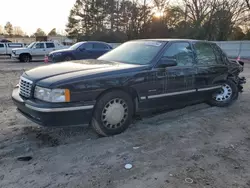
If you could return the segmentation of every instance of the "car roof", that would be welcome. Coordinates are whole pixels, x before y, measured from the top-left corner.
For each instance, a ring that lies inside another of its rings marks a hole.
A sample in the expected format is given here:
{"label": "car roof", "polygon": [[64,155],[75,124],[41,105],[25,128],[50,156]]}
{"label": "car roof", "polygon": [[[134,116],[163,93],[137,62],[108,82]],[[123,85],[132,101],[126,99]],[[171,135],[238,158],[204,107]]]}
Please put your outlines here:
{"label": "car roof", "polygon": [[197,41],[202,42],[209,42],[211,41],[202,40],[188,39],[164,39],[158,38],[160,39],[143,39],[133,40],[136,41],[153,41],[164,42],[179,41],[184,41],[195,42],[199,42]]}
{"label": "car roof", "polygon": [[82,41],[77,43],[90,43],[88,42],[95,43],[99,43],[108,44],[108,43],[101,41]]}

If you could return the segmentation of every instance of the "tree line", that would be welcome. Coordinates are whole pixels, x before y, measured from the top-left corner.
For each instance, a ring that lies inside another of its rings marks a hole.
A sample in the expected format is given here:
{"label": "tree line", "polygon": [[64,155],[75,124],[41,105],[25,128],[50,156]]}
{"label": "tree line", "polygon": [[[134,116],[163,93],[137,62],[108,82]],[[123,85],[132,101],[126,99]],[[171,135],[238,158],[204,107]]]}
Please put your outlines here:
{"label": "tree line", "polygon": [[9,22],[8,21],[4,27],[3,28],[0,24],[0,35],[2,35],[10,37],[29,37],[46,36],[59,36],[59,35],[56,30],[56,28],[54,28],[47,34],[40,28],[37,29],[36,32],[29,36],[21,29],[22,28],[18,26],[14,26]]}
{"label": "tree line", "polygon": [[167,0],[135,0],[77,0],[69,13],[68,22],[66,26],[66,31],[70,37],[80,40],[99,40],[109,42],[122,42],[127,40],[143,38],[185,38],[209,40],[235,40],[250,39],[250,4],[249,0],[180,0],[179,3]]}

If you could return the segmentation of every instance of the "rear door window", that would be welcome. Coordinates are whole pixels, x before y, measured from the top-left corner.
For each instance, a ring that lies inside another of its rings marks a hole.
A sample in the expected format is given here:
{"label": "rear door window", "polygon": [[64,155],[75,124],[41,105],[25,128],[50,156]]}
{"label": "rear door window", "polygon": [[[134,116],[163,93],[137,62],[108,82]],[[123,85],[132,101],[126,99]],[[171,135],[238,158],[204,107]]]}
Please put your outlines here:
{"label": "rear door window", "polygon": [[217,64],[216,55],[215,57],[214,51],[210,44],[209,43],[201,42],[197,42],[193,44],[196,52],[196,57],[198,65],[202,65],[206,66],[215,65]]}
{"label": "rear door window", "polygon": [[35,46],[36,49],[41,49],[45,48],[44,43],[37,43]]}
{"label": "rear door window", "polygon": [[4,48],[4,44],[0,44],[0,48]]}
{"label": "rear door window", "polygon": [[93,49],[98,50],[100,50],[109,49],[107,45],[99,43],[94,43],[93,45]]}
{"label": "rear door window", "polygon": [[225,59],[227,58],[223,51],[215,44],[213,43],[211,43],[211,45],[214,51],[216,58],[218,64],[225,64]]}
{"label": "rear door window", "polygon": [[93,44],[91,43],[86,43],[82,44],[78,49],[81,51],[82,50],[92,50],[93,48]]}
{"label": "rear door window", "polygon": [[46,43],[46,48],[55,48],[55,47],[54,43]]}

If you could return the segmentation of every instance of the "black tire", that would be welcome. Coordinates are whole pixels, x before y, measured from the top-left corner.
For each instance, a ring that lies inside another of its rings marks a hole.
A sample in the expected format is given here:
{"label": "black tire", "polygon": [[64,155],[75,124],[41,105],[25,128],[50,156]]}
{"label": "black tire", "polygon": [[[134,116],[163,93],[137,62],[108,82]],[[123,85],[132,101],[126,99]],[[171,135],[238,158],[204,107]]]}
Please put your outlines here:
{"label": "black tire", "polygon": [[238,88],[235,82],[231,80],[227,80],[224,84],[228,85],[231,89],[232,93],[230,97],[226,98],[222,101],[220,101],[216,100],[212,95],[211,99],[212,98],[209,102],[210,105],[221,107],[226,107],[230,105],[236,100],[238,99],[238,97],[239,93]]}
{"label": "black tire", "polygon": [[20,61],[22,62],[26,62],[27,63],[31,61],[31,59],[30,55],[26,54],[22,54],[20,57]]}
{"label": "black tire", "polygon": [[68,56],[67,55],[64,59],[64,61],[71,61],[72,59],[72,57]]}
{"label": "black tire", "polygon": [[[125,92],[118,90],[113,90],[109,92],[108,92],[101,96],[96,105],[94,111],[92,119],[91,124],[93,128],[99,135],[104,136],[110,136],[122,133],[123,132],[128,128],[131,123],[134,112],[133,102],[131,96]],[[124,108],[124,116],[120,116],[124,118],[116,125],[108,124],[110,123],[102,119],[104,118],[103,113],[108,111],[109,106],[112,106],[112,101],[117,104],[121,104]],[[112,126],[117,126],[118,124],[118,127],[114,127]]]}

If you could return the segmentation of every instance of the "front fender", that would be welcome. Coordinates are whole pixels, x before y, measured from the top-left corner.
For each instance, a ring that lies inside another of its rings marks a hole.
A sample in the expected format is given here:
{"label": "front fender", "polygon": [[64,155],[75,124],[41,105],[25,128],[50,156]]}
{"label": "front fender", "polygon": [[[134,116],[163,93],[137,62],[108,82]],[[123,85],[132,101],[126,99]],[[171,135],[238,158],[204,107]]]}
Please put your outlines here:
{"label": "front fender", "polygon": [[134,95],[134,96],[138,96],[138,92],[137,90],[143,86],[144,79],[145,77],[144,73],[124,73],[124,74],[109,76],[111,75],[97,78],[90,79],[79,81],[81,82],[76,82],[62,86],[59,87],[63,87],[68,88],[72,91],[72,99],[74,102],[81,101],[91,101],[96,100],[98,96],[102,93],[108,90],[113,89],[122,89],[128,91]]}
{"label": "front fender", "polygon": [[30,51],[26,50],[28,51],[24,50],[21,50],[23,51],[16,51],[16,54],[19,55],[23,54],[27,54],[31,55]]}

